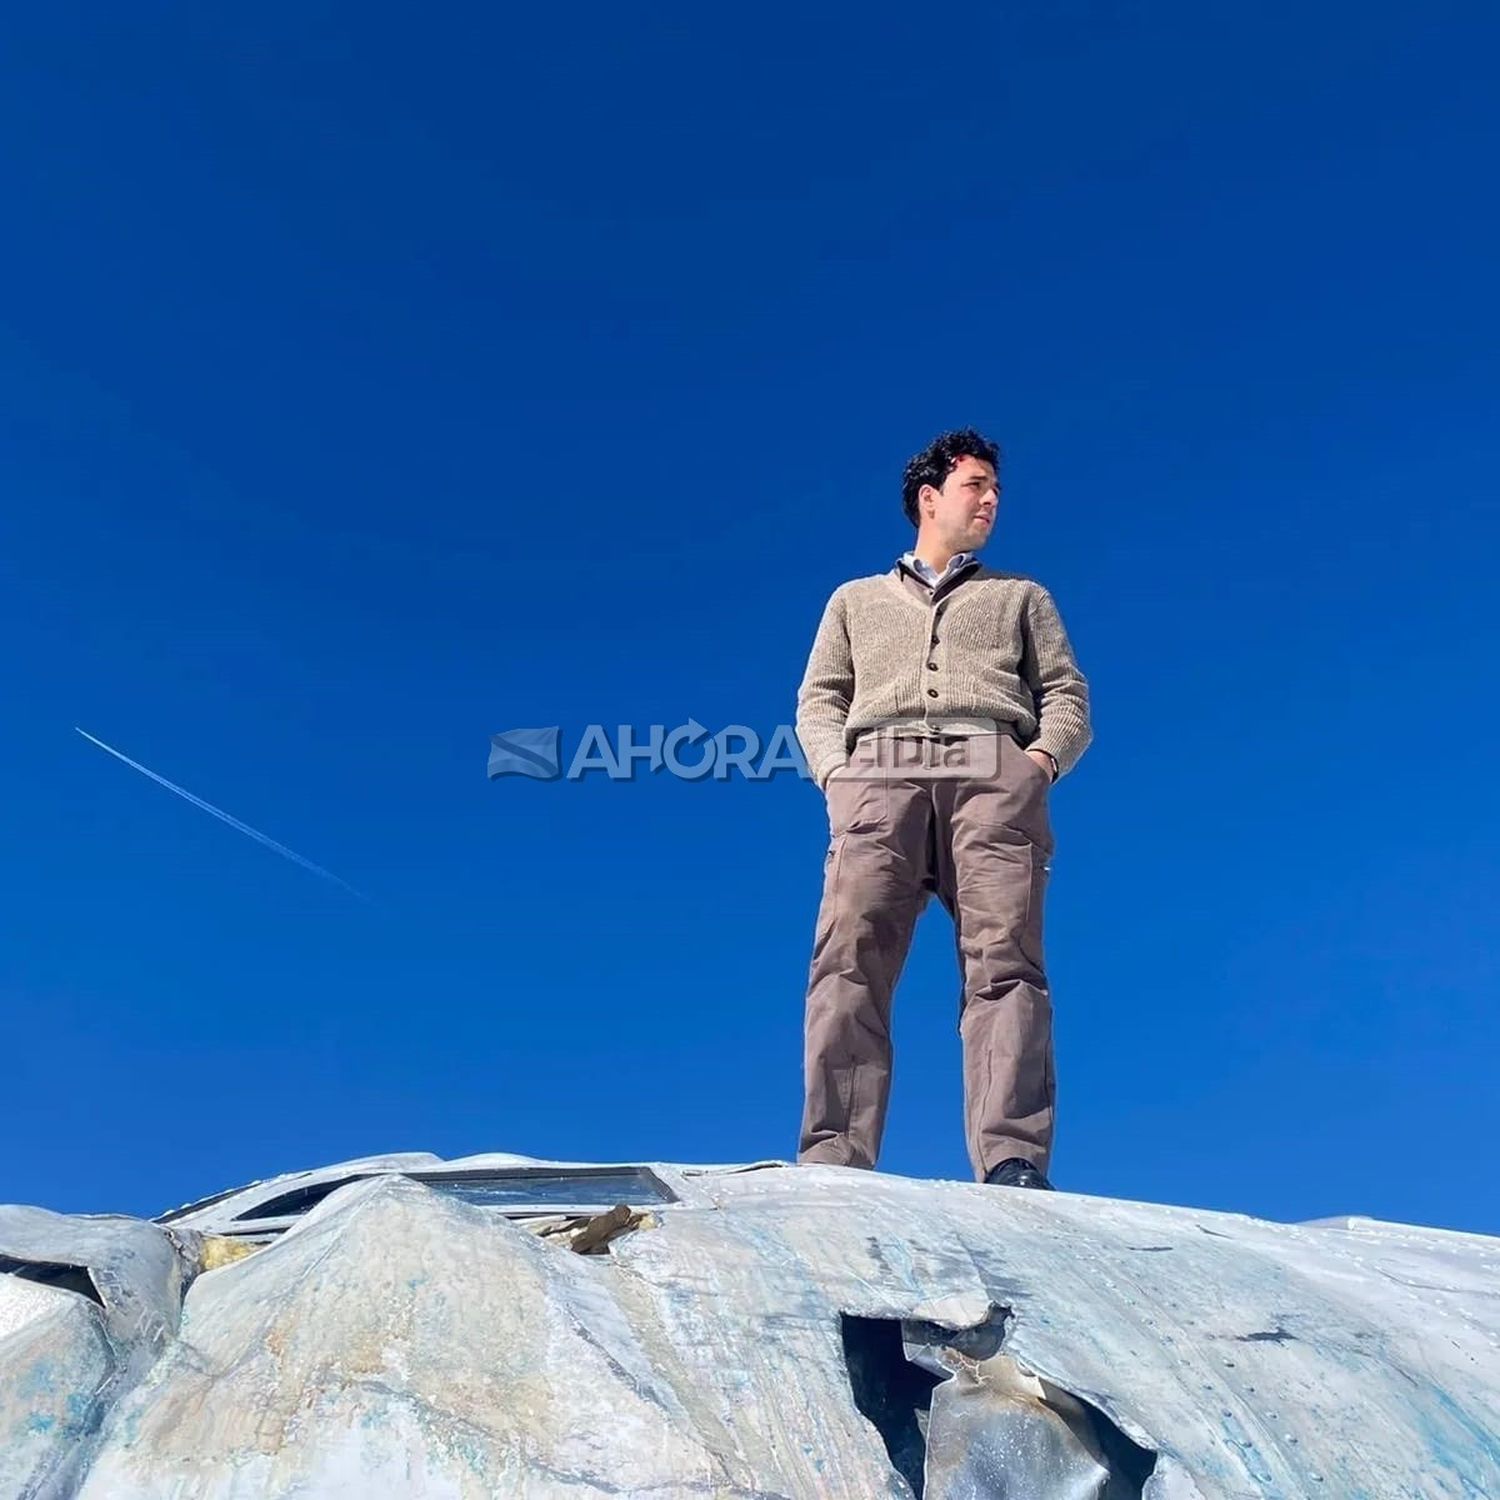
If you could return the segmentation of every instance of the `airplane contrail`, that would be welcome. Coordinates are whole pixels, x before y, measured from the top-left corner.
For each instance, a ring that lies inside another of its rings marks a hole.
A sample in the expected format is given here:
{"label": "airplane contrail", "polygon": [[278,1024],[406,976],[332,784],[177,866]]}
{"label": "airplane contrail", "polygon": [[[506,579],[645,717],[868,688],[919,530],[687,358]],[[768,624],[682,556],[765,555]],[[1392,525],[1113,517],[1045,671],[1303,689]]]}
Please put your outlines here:
{"label": "airplane contrail", "polygon": [[86,739],[132,768],[238,831],[305,869],[340,886],[362,900],[369,902],[370,898],[331,872],[163,777],[75,725],[75,730]]}

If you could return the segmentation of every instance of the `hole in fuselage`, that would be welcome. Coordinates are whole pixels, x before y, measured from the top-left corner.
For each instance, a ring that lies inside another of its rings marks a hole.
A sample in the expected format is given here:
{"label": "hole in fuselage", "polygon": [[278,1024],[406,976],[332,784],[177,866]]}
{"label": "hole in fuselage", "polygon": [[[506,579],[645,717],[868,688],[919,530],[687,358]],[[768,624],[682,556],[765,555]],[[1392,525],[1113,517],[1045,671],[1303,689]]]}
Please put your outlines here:
{"label": "hole in fuselage", "polygon": [[878,1430],[894,1469],[905,1479],[918,1499],[923,1496],[927,1418],[932,1390],[941,1378],[909,1362],[904,1351],[901,1321],[840,1314],[844,1355],[856,1406]]}
{"label": "hole in fuselage", "polygon": [[103,1301],[87,1267],[69,1264],[23,1261],[0,1256],[0,1274],[10,1274],[41,1284],[55,1287],[76,1293],[101,1306]]}

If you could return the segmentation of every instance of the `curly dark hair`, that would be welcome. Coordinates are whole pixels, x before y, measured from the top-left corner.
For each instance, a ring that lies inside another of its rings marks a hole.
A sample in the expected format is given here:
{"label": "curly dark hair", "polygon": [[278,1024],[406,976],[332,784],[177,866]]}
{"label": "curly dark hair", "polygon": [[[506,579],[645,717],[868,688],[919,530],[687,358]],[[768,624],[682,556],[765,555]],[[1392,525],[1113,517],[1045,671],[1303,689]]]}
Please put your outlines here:
{"label": "curly dark hair", "polygon": [[922,487],[929,484],[938,489],[961,458],[970,457],[986,462],[999,471],[1001,454],[999,447],[972,428],[963,428],[943,433],[907,463],[903,479],[903,507],[908,520],[915,526],[920,524],[918,495]]}

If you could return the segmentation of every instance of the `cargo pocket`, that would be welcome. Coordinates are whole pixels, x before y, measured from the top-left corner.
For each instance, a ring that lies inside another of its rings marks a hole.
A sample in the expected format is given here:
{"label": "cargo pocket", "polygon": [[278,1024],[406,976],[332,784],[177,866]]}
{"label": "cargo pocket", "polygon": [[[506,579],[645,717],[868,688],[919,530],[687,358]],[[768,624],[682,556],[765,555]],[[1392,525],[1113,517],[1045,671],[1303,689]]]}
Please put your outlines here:
{"label": "cargo pocket", "polygon": [[1028,842],[1026,846],[1029,863],[1029,875],[1025,917],[1021,927],[1019,946],[1024,957],[1040,971],[1044,970],[1043,933],[1043,917],[1046,892],[1051,872],[1052,852],[1033,842]]}

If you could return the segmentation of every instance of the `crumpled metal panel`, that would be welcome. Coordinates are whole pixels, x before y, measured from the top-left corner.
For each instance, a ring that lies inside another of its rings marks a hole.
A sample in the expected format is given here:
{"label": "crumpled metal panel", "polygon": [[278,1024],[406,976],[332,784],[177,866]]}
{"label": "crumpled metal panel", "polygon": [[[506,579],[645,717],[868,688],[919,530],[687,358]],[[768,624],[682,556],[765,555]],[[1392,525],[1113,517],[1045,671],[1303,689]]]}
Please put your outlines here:
{"label": "crumpled metal panel", "polygon": [[[1237,1216],[1076,1196],[886,1178],[877,1186],[846,1170],[800,1168],[773,1183],[770,1173],[721,1180],[714,1191],[725,1224],[755,1242],[763,1280],[798,1287],[810,1273],[831,1305],[866,1316],[926,1317],[958,1327],[978,1323],[991,1305],[1012,1309],[1004,1349],[1030,1371],[1092,1404],[1138,1443],[1161,1454],[1145,1496],[1331,1496],[1386,1500],[1393,1496],[1500,1496],[1500,1241],[1395,1225],[1348,1231],[1279,1225]],[[673,1238],[673,1278],[688,1282],[722,1248],[706,1242],[695,1256],[685,1239],[723,1236],[694,1215]],[[643,1237],[624,1243],[619,1254],[633,1269],[666,1252],[663,1242]]]}
{"label": "crumpled metal panel", "polygon": [[933,1391],[926,1469],[926,1500],[1028,1500],[1039,1494],[1058,1500],[1107,1500],[1111,1487],[1110,1469],[1055,1403],[1024,1391],[1024,1378],[1012,1380],[963,1372]]}
{"label": "crumpled metal panel", "polygon": [[93,1393],[109,1381],[114,1365],[99,1308],[75,1294],[10,1276],[0,1276],[0,1496],[69,1495],[84,1467],[83,1446],[102,1415]]}
{"label": "crumpled metal panel", "polygon": [[1093,1419],[1084,1403],[1022,1369],[1001,1350],[1008,1311],[958,1333],[927,1322],[902,1324],[904,1352],[908,1360],[942,1379],[931,1392],[925,1439],[925,1500],[1027,1500],[1038,1493],[1056,1500],[1127,1500],[1140,1494],[1149,1462],[1142,1463],[1142,1473],[1128,1472],[1104,1451]]}
{"label": "crumpled metal panel", "polygon": [[244,1260],[199,1278],[187,1296],[181,1341],[123,1406],[112,1437],[79,1494],[90,1500],[154,1500],[165,1493],[247,1499],[298,1493],[322,1496],[626,1494],[662,1486],[730,1495],[756,1492],[726,1478],[666,1369],[648,1355],[649,1307],[630,1317],[617,1296],[619,1275],[610,1263],[557,1250],[519,1226],[400,1178],[384,1177],[342,1189],[275,1243]]}
{"label": "crumpled metal panel", "polygon": [[[10,1273],[0,1276],[0,1496],[71,1494],[90,1457],[92,1441],[120,1394],[147,1372],[177,1330],[187,1270],[169,1236],[154,1224],[121,1216],[68,1216],[33,1207],[0,1206],[0,1265]],[[28,1273],[54,1277],[71,1269],[92,1288],[92,1296],[29,1278]]]}
{"label": "crumpled metal panel", "polygon": [[[145,1354],[124,1350],[149,1368],[107,1390],[86,1461],[71,1475],[5,1464],[29,1407],[15,1395],[37,1362],[37,1328],[56,1344],[55,1387],[74,1397],[95,1391],[102,1369],[79,1330],[109,1342],[111,1314],[73,1292],[0,1278],[0,1497],[45,1494],[100,1500],[272,1500],[276,1497],[698,1496],[862,1500],[926,1491],[925,1500],[1304,1497],[1356,1500],[1500,1495],[1500,1241],[1361,1221],[1342,1228],[1278,1225],[1230,1215],[817,1167],[708,1170],[647,1164],[681,1197],[594,1256],[579,1255],[506,1218],[393,1175],[341,1186],[271,1244],[190,1280],[180,1317]],[[856,1403],[845,1337],[848,1318],[896,1325],[891,1376],[922,1370],[925,1468],[908,1481],[891,1461],[886,1434]],[[261,1183],[173,1221],[181,1277],[196,1271],[196,1236],[218,1233],[278,1185]],[[103,1221],[54,1218],[63,1240],[48,1259],[120,1267]],[[158,1226],[115,1220],[121,1241],[174,1245]],[[368,1161],[387,1170],[440,1164],[413,1153]],[[353,1175],[349,1162],[286,1180]],[[461,1164],[530,1162],[498,1154]]]}

